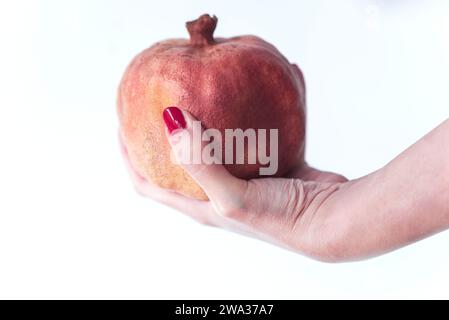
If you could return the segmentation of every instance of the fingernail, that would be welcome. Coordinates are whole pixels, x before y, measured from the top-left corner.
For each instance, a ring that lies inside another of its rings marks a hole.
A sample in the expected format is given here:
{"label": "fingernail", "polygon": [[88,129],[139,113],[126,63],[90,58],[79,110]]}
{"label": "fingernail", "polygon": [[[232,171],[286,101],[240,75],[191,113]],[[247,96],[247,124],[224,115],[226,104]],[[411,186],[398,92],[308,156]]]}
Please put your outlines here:
{"label": "fingernail", "polygon": [[163,118],[167,128],[170,134],[175,130],[179,129],[183,129],[186,128],[186,122],[182,113],[180,109],[174,106],[173,106],[166,108],[163,112]]}

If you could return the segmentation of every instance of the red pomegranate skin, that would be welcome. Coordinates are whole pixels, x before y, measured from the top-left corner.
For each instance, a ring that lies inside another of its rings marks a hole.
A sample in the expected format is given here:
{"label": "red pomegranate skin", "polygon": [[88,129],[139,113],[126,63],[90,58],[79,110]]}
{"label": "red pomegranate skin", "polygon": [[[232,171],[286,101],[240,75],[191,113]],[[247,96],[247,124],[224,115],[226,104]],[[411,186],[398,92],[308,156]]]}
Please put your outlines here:
{"label": "red pomegranate skin", "polygon": [[[305,87],[303,75],[297,65],[291,63],[272,45],[258,37],[249,35],[230,38],[213,38],[217,20],[215,16],[203,15],[196,20],[186,24],[191,39],[172,39],[159,42],[137,55],[126,69],[118,90],[118,111],[121,135],[128,152],[132,165],[141,176],[160,187],[173,190],[190,197],[204,200],[208,198],[203,190],[177,165],[170,160],[170,147],[165,136],[162,112],[167,106],[177,106],[189,111],[207,128],[217,128],[224,135],[224,129],[278,129],[278,170],[275,176],[283,176],[291,169],[304,161],[305,136]],[[236,177],[247,179],[259,177],[260,163],[250,164],[226,164],[226,169]],[[249,150],[245,144],[245,154]]]}

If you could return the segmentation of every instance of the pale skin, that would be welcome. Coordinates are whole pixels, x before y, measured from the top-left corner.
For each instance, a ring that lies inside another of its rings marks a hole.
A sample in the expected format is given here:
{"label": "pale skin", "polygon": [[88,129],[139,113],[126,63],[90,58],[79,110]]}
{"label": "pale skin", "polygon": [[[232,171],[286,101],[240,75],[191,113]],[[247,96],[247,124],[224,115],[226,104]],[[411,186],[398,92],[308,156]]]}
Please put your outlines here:
{"label": "pale skin", "polygon": [[[449,118],[382,168],[364,177],[349,181],[340,175],[302,166],[294,170],[284,178],[262,178],[245,181],[232,176],[222,165],[182,164],[183,169],[204,189],[210,201],[202,201],[189,198],[174,191],[159,188],[139,176],[130,164],[125,147],[121,144],[124,157],[137,191],[144,196],[165,204],[188,215],[201,223],[234,231],[268,241],[297,252],[322,261],[335,262],[358,260],[380,255],[449,228]],[[188,133],[192,128],[192,121],[196,120],[190,113],[182,111],[188,127],[166,134],[169,143],[177,148],[187,145]]]}

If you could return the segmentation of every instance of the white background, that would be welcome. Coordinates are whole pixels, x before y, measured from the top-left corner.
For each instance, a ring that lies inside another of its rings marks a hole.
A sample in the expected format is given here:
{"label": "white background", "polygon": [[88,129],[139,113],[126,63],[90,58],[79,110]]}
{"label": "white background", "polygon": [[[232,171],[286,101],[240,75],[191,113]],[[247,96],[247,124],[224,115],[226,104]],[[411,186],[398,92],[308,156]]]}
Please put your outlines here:
{"label": "white background", "polygon": [[134,55],[156,41],[171,37],[187,37],[184,22],[207,12],[219,16],[217,36],[230,36],[250,33],[259,35],[276,45],[290,60],[299,63],[305,74],[308,92],[308,123],[307,158],[310,163],[321,168],[340,172],[353,179],[384,165],[396,155],[449,116],[449,5],[447,1],[364,0],[342,1],[96,1],[0,1],[0,298],[449,298],[449,233],[443,233],[416,244],[381,257],[362,262],[342,264],[324,264],[255,240],[199,225],[179,213],[136,195],[121,160],[116,137],[118,123],[115,108],[116,88],[126,65]]}

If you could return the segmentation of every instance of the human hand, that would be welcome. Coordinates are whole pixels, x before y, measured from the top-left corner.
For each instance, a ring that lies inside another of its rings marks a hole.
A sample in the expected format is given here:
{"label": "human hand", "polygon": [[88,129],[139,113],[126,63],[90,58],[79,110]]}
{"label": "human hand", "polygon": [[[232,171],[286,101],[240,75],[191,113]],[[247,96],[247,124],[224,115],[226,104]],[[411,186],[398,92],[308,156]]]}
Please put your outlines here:
{"label": "human hand", "polygon": [[[385,181],[385,171],[379,171],[361,179],[348,182],[344,177],[333,173],[319,171],[303,164],[294,169],[285,178],[260,178],[246,181],[233,177],[222,165],[190,164],[180,164],[203,189],[209,197],[209,202],[188,198],[174,191],[157,187],[137,174],[128,160],[126,149],[122,143],[122,149],[130,174],[138,192],[147,197],[163,203],[188,215],[201,223],[234,231],[262,239],[323,261],[339,261],[357,259],[379,254],[410,242],[421,236],[421,231],[408,229],[397,232],[391,229],[401,228],[401,221],[397,221],[397,217],[402,215],[407,206],[387,217],[384,212],[391,212],[388,206],[376,211],[378,203],[368,208],[370,202],[383,195],[378,193],[378,186],[384,184],[385,188],[393,188],[390,196],[395,194],[402,182]],[[177,148],[177,155],[191,151],[187,146],[191,135],[193,116],[187,112],[182,111],[187,127],[166,134],[172,148]],[[409,214],[405,220],[406,225],[414,215]],[[362,202],[366,201],[365,207],[359,207]]]}

